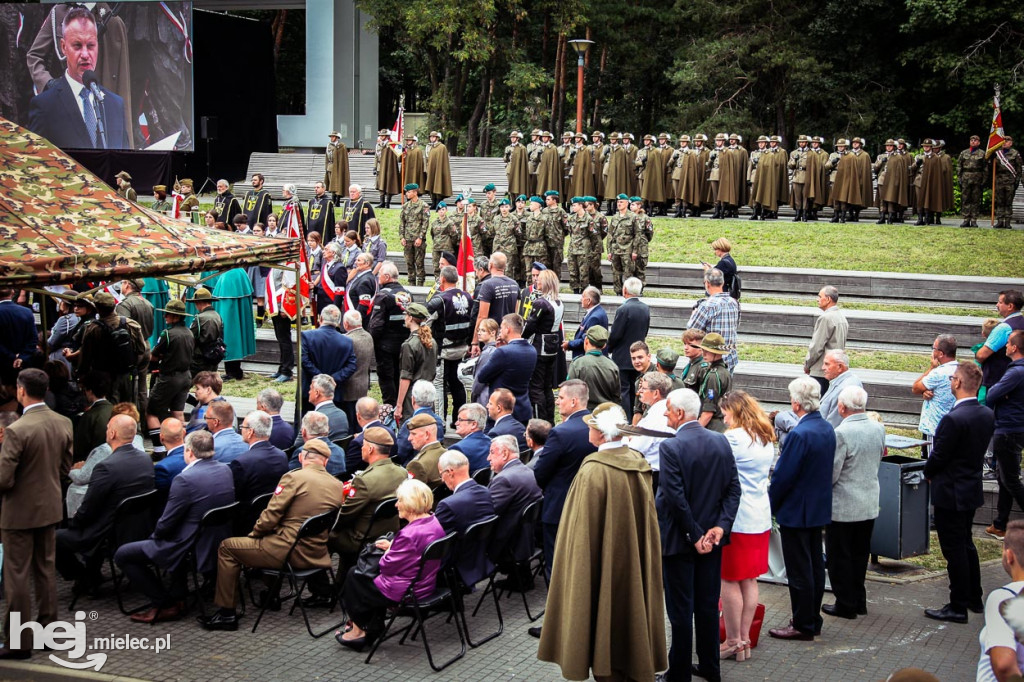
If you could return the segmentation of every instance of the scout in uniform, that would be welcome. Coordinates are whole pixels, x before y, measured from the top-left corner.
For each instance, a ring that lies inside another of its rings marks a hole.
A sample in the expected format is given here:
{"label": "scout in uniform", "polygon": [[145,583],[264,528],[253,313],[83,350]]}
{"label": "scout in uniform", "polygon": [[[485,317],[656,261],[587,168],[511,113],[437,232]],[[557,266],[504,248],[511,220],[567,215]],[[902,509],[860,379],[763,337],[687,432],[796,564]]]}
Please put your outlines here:
{"label": "scout in uniform", "polygon": [[615,294],[621,296],[623,283],[625,279],[633,276],[635,269],[635,262],[638,255],[637,250],[638,232],[636,218],[629,210],[629,197],[625,194],[618,194],[617,199],[617,213],[609,219],[608,238],[608,251],[613,273],[613,285]]}
{"label": "scout in uniform", "polygon": [[124,171],[120,171],[115,177],[117,188],[117,194],[123,198],[133,202],[137,202],[137,193],[131,186],[131,175]]}

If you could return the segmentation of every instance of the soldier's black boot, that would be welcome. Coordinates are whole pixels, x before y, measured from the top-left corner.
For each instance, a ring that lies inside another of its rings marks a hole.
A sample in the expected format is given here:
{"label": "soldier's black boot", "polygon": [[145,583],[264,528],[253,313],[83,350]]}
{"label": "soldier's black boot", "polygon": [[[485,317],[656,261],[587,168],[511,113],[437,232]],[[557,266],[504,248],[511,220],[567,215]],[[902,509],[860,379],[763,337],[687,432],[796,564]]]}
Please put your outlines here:
{"label": "soldier's black boot", "polygon": [[940,225],[942,224],[941,219],[941,213],[937,212],[936,211],[933,215],[934,224],[936,225]]}
{"label": "soldier's black boot", "polygon": [[837,209],[833,209],[833,216],[830,220],[830,223],[838,223],[839,221],[839,217],[840,211]]}
{"label": "soldier's black boot", "polygon": [[876,224],[885,224],[888,222],[888,218],[889,214],[886,212],[882,212],[879,214],[879,218],[876,222]]}
{"label": "soldier's black boot", "polygon": [[971,220],[969,218],[965,218],[961,224],[960,223],[960,227],[970,227]]}
{"label": "soldier's black boot", "polygon": [[761,204],[755,204],[751,215],[749,220],[753,221],[758,220],[761,212]]}
{"label": "soldier's black boot", "polygon": [[384,209],[386,207],[385,204],[385,195],[381,193],[380,197],[380,201],[376,208]]}
{"label": "soldier's black boot", "polygon": [[852,222],[859,222],[860,209],[856,209],[851,212],[852,214]]}
{"label": "soldier's black boot", "polygon": [[675,210],[672,217],[679,218],[683,217],[683,208],[681,202],[674,205]]}
{"label": "soldier's black boot", "polygon": [[915,224],[917,226],[922,226],[926,224],[926,212],[922,212],[918,214],[918,219]]}
{"label": "soldier's black boot", "polygon": [[813,209],[809,211],[807,219],[809,221],[818,221],[818,209]]}
{"label": "soldier's black boot", "polygon": [[852,212],[849,212],[845,210],[843,210],[839,212],[839,222],[842,223],[846,223],[847,221],[848,215],[852,214]]}
{"label": "soldier's black boot", "polygon": [[793,222],[801,222],[803,217],[804,210],[802,209],[797,209],[796,213],[793,219]]}

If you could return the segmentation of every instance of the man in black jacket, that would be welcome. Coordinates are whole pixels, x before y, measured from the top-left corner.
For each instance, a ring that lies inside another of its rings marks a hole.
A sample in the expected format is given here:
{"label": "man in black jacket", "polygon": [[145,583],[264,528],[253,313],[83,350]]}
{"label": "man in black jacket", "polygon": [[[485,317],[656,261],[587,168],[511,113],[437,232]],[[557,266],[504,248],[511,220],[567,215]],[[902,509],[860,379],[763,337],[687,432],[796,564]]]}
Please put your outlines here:
{"label": "man in black jacket", "polygon": [[947,562],[950,587],[950,602],[938,609],[925,609],[925,616],[933,619],[964,624],[968,621],[967,610],[981,613],[984,607],[978,554],[972,539],[973,515],[983,503],[982,472],[985,453],[994,431],[994,415],[991,409],[979,404],[976,396],[982,380],[982,372],[973,362],[961,362],[951,378],[951,387],[956,398],[953,408],[940,421],[935,433],[932,450],[924,468],[924,474],[931,484],[931,497],[934,508],[934,521],[942,553]]}
{"label": "man in black jacket", "polygon": [[379,288],[374,299],[367,329],[374,339],[377,373],[383,403],[397,406],[400,352],[402,344],[409,336],[409,332],[404,323],[405,308],[413,302],[410,294],[398,281],[398,269],[392,261],[384,261],[377,273]]}
{"label": "man in black jacket", "polygon": [[269,414],[258,410],[249,413],[245,418],[240,428],[242,438],[250,448],[229,463],[233,477],[235,496],[239,502],[247,503],[255,497],[269,492],[273,492],[282,476],[288,471],[288,459],[284,452],[270,443],[269,439],[273,428],[273,420]]}
{"label": "man in black jacket", "polygon": [[615,312],[605,351],[613,360],[619,369],[620,377],[620,390],[621,404],[627,415],[633,415],[634,387],[639,374],[632,366],[630,348],[634,342],[646,340],[650,324],[650,308],[640,300],[643,284],[638,278],[630,277],[623,284],[624,302]]}
{"label": "man in black jacket", "polygon": [[446,266],[441,269],[439,284],[440,291],[427,304],[428,311],[436,317],[431,329],[434,337],[440,344],[440,357],[443,363],[444,390],[451,396],[452,404],[451,414],[453,421],[466,401],[465,387],[458,375],[458,366],[469,350],[469,344],[472,327],[470,311],[472,301],[468,294],[458,287],[458,272],[454,266]]}

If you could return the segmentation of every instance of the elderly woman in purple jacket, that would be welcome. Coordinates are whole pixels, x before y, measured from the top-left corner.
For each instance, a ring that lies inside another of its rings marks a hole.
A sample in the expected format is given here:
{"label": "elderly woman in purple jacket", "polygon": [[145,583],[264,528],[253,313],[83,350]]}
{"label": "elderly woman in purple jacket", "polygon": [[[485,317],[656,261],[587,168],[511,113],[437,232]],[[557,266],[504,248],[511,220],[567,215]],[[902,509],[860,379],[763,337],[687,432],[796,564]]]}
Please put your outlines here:
{"label": "elderly woman in purple jacket", "polygon": [[[360,651],[382,633],[387,608],[399,602],[417,576],[423,553],[427,546],[446,535],[441,525],[431,513],[433,505],[433,494],[427,485],[415,479],[403,481],[396,491],[398,513],[400,518],[408,522],[391,541],[380,539],[375,546],[386,551],[380,561],[380,575],[374,578],[355,573],[355,568],[350,569],[344,585],[342,600],[351,622],[349,629],[336,632],[335,638],[341,645]],[[434,561],[426,566],[416,589],[416,598],[426,598],[435,590],[437,575],[440,569],[440,562]]]}

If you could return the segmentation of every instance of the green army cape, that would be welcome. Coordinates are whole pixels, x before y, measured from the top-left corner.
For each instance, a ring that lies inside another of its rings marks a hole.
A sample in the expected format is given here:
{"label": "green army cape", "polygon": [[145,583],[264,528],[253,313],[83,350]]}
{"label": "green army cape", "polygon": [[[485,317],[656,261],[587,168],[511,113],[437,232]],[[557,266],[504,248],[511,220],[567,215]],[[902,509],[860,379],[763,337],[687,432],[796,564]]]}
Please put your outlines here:
{"label": "green army cape", "polygon": [[557,149],[554,145],[548,145],[544,150],[541,156],[537,177],[537,194],[542,196],[547,191],[553,190],[563,194],[562,180],[563,176],[563,169],[562,162]]}
{"label": "green army cape", "polygon": [[866,207],[872,205],[873,197],[872,169],[870,155],[862,150],[858,155],[851,151],[842,156],[838,164],[836,177],[833,188],[833,199],[837,202],[844,202],[852,206]]}
{"label": "green army cape", "polygon": [[529,194],[530,190],[529,181],[529,167],[526,149],[523,145],[519,144],[513,148],[506,173],[508,182],[508,191],[513,197],[523,194]]}
{"label": "green army cape", "polygon": [[805,198],[809,205],[821,205],[826,203],[828,183],[824,163],[827,159],[827,155],[817,153],[811,149],[806,156],[805,185]]}
{"label": "green army cape", "polygon": [[740,194],[738,205],[746,205],[749,201],[749,189],[746,182],[747,176],[747,170],[749,166],[749,152],[743,146],[738,146],[736,149],[731,151],[732,154],[737,155],[739,159],[736,170],[737,176],[737,183],[739,188]]}
{"label": "green army cape", "polygon": [[405,173],[404,182],[407,184],[414,183],[422,187],[425,185],[425,157],[421,148],[416,146],[406,150],[404,155]]}
{"label": "green army cape", "polygon": [[698,206],[703,202],[706,189],[706,175],[704,163],[706,162],[706,154],[695,152],[684,154],[680,171],[679,187],[678,194],[680,199],[688,205],[693,206]]}
{"label": "green army cape", "polygon": [[619,145],[614,145],[610,147],[610,152],[606,166],[607,174],[605,178],[604,197],[611,199],[622,193],[628,193],[630,188],[629,179],[631,172],[630,160],[627,152]]}
{"label": "green army cape", "polygon": [[665,186],[666,180],[666,166],[671,154],[671,149],[667,155],[658,147],[653,147],[647,151],[647,161],[644,173],[644,180],[641,196],[644,200],[652,202],[664,202],[666,198]]}
{"label": "green army cape", "polygon": [[599,679],[615,673],[629,680],[653,680],[655,673],[668,667],[666,644],[660,533],[652,490],[650,466],[640,454],[622,445],[594,453],[585,458],[567,494],[556,544],[545,618],[537,658],[558,664],[565,679],[586,681],[591,673]]}
{"label": "green army cape", "polygon": [[340,195],[347,194],[350,183],[350,171],[347,146],[340,142],[336,145],[329,144],[328,148],[334,147],[329,159],[325,153],[325,173],[324,184],[327,191]]}
{"label": "green army cape", "polygon": [[761,204],[767,211],[777,211],[780,204],[789,204],[787,157],[785,151],[780,148],[776,152],[772,152],[767,149],[760,155],[756,173],[754,188],[754,194],[751,198],[751,202]]}
{"label": "green army cape", "polygon": [[223,272],[220,276],[212,292],[214,297],[213,307],[220,315],[224,323],[224,341],[226,348],[225,361],[241,360],[256,353],[256,340],[252,306],[253,292],[251,281],[245,269],[236,268]]}
{"label": "green army cape", "polygon": [[427,178],[423,186],[424,190],[433,197],[445,198],[452,195],[452,183],[449,154],[446,146],[439,142],[430,148],[427,154],[426,167]]}
{"label": "green army cape", "polygon": [[595,175],[594,174],[591,155],[588,147],[582,147],[577,152],[574,158],[572,170],[571,195],[579,197],[596,195]]}
{"label": "green army cape", "polygon": [[381,150],[378,160],[376,187],[382,194],[391,195],[402,193],[401,178],[398,157],[394,152],[392,146],[385,144]]}
{"label": "green army cape", "polygon": [[718,200],[724,204],[734,206],[743,205],[746,183],[746,166],[743,155],[736,150],[725,148],[718,155],[720,170]]}
{"label": "green army cape", "polygon": [[882,201],[891,202],[903,207],[909,206],[911,202],[911,195],[913,188],[910,182],[909,166],[912,162],[912,157],[908,154],[891,154],[886,164],[885,179],[882,192]]}
{"label": "green army cape", "polygon": [[606,145],[602,144],[594,145],[587,145],[586,149],[591,157],[593,171],[595,182],[595,192],[590,194],[600,201],[604,196],[604,177],[603,172],[605,160],[601,154]]}

